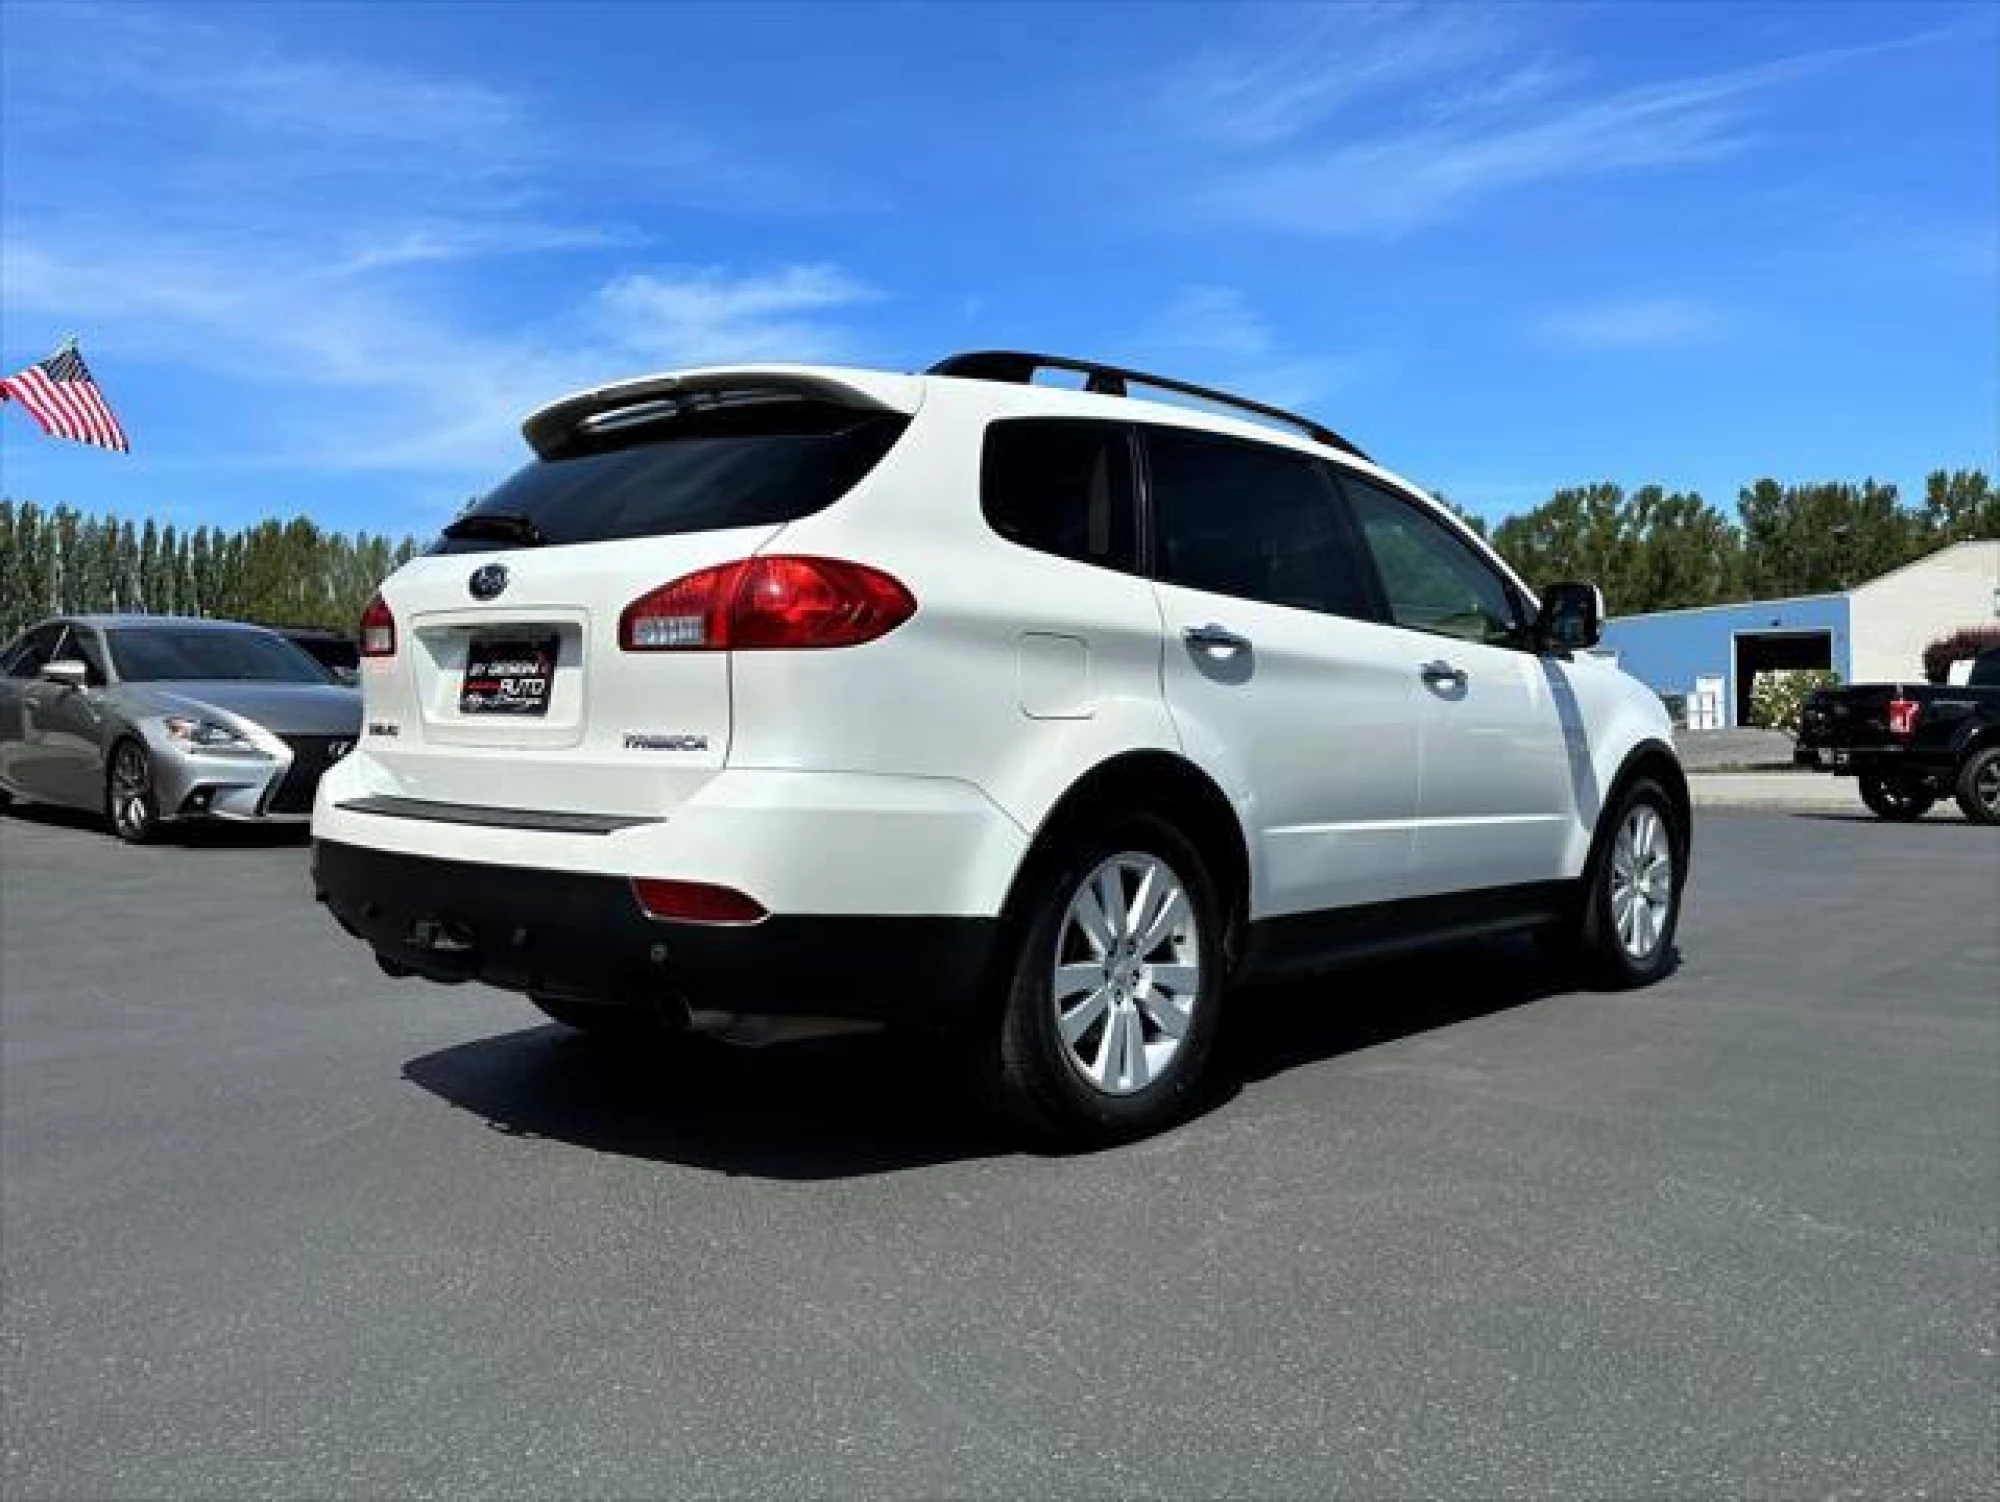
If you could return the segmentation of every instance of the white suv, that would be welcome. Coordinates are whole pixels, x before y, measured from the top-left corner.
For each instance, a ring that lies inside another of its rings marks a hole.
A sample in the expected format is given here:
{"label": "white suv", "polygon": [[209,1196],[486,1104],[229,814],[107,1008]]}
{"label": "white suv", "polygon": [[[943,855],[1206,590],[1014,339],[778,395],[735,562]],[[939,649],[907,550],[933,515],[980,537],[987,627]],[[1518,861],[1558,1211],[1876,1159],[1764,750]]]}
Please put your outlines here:
{"label": "white suv", "polygon": [[[1233,982],[1415,942],[1531,927],[1564,938],[1611,984],[1643,984],[1667,970],[1688,861],[1689,801],[1661,703],[1637,682],[1590,655],[1602,604],[1591,586],[1557,586],[1539,603],[1493,551],[1433,502],[1312,421],[1184,383],[1057,357],[993,353],[953,357],[921,376],[793,365],[706,369],[611,384],[544,407],[523,425],[536,457],[388,580],[362,619],[365,735],[320,784],[313,823],[317,893],[390,972],[512,987],[561,1022],[596,1032],[703,1029],[738,1015],[860,1019],[958,1033],[1027,1124],[1053,1140],[1098,1141],[1158,1128],[1188,1102]],[[1135,399],[1134,386],[1206,405]]]}

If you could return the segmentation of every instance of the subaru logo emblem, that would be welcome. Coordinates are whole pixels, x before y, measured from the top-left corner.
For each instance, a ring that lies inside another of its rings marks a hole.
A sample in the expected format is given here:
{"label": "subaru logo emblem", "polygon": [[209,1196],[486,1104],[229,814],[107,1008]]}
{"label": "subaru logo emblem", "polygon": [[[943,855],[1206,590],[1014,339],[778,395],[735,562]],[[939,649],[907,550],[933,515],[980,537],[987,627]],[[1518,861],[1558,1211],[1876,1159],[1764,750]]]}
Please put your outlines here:
{"label": "subaru logo emblem", "polygon": [[481,600],[490,600],[500,595],[507,586],[509,575],[506,566],[498,564],[490,564],[481,567],[472,573],[469,580],[469,590],[474,597]]}

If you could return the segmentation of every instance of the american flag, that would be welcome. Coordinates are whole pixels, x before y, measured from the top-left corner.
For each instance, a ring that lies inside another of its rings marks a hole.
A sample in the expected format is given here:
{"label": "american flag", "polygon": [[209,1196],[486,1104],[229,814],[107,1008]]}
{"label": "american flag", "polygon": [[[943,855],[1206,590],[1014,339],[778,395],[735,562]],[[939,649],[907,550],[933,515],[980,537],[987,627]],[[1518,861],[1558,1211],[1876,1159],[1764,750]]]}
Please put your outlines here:
{"label": "american flag", "polygon": [[72,339],[49,356],[0,382],[0,399],[19,400],[46,434],[121,452],[130,452],[127,436],[96,385]]}

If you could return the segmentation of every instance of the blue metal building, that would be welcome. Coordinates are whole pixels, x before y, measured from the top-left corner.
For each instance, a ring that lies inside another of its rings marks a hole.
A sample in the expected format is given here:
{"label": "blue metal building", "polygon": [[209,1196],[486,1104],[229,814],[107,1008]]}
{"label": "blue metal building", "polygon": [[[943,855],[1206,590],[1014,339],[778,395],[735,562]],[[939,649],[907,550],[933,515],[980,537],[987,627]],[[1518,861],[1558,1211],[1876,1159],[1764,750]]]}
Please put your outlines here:
{"label": "blue metal building", "polygon": [[1659,612],[1612,619],[1606,625],[1603,644],[1623,669],[1663,694],[1693,698],[1705,680],[1721,680],[1720,724],[1728,727],[1747,723],[1750,688],[1756,672],[1782,668],[1830,668],[1845,681],[1851,680],[1850,595],[1843,593]]}
{"label": "blue metal building", "polygon": [[[1843,592],[1633,615],[1607,621],[1602,647],[1623,669],[1665,696],[1688,698],[1692,727],[1733,726],[1747,723],[1751,688],[1759,672],[1798,668],[1831,669],[1843,682],[1915,680],[1921,673],[1923,646],[1955,630],[2000,620],[2000,540],[1976,540],[1951,545]],[[1708,717],[1694,715],[1696,693],[1712,687]]]}

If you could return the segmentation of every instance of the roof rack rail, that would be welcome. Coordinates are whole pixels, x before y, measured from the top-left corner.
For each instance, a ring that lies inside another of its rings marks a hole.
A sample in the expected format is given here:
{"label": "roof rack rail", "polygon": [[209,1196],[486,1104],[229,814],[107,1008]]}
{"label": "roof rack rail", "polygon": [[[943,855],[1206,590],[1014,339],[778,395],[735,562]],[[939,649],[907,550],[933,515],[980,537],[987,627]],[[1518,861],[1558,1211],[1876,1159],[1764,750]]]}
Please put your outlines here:
{"label": "roof rack rail", "polygon": [[929,368],[926,374],[1030,385],[1037,370],[1063,370],[1085,375],[1085,391],[1104,395],[1127,396],[1129,385],[1146,386],[1191,397],[1216,405],[1252,414],[1296,428],[1314,440],[1366,460],[1368,456],[1341,435],[1310,418],[1263,403],[1190,382],[1108,364],[1043,353],[1016,351],[977,351],[951,355]]}

